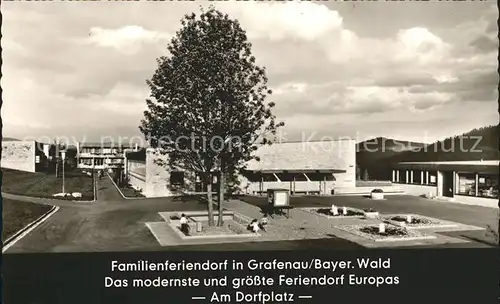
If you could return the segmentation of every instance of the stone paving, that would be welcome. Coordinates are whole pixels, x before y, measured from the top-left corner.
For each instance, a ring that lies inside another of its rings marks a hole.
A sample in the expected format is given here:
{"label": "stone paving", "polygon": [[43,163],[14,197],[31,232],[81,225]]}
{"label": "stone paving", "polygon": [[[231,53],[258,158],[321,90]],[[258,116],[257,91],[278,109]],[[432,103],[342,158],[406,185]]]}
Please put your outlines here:
{"label": "stone paving", "polygon": [[[265,232],[261,232],[260,236],[251,238],[243,237],[239,238],[213,239],[181,239],[172,230],[166,222],[152,223],[146,224],[161,246],[173,246],[191,244],[204,244],[234,242],[292,241],[297,240],[332,238],[342,238],[356,243],[368,248],[392,247],[419,246],[465,243],[469,243],[468,240],[435,233],[441,231],[483,229],[478,227],[459,224],[455,228],[427,229],[422,233],[433,237],[426,239],[416,239],[381,242],[364,237],[360,234],[349,232],[348,226],[367,225],[378,225],[381,220],[351,217],[331,219],[317,215],[302,209],[298,208],[290,210],[290,219],[283,216],[274,216],[270,218]],[[250,219],[259,219],[263,217],[262,208],[237,200],[229,200],[224,207],[228,210],[242,214]],[[160,213],[162,217],[167,220],[166,213]]]}
{"label": "stone paving", "polygon": [[[428,230],[427,233],[437,237],[432,239],[412,240],[407,240],[395,242],[376,242],[358,235],[352,234],[340,228],[345,225],[368,225],[381,223],[376,219],[343,218],[341,219],[328,219],[300,209],[292,209],[290,212],[290,218],[281,217],[277,217],[270,219],[267,232],[257,239],[260,241],[268,241],[308,239],[315,239],[333,237],[343,238],[369,248],[380,247],[408,246],[435,245],[455,243],[467,243],[470,241],[434,233],[434,231]],[[263,215],[260,208],[250,204],[236,200],[232,200],[225,204],[226,208],[243,214],[250,217],[260,219]],[[463,225],[459,228],[463,230],[474,229],[481,229],[483,228]]]}

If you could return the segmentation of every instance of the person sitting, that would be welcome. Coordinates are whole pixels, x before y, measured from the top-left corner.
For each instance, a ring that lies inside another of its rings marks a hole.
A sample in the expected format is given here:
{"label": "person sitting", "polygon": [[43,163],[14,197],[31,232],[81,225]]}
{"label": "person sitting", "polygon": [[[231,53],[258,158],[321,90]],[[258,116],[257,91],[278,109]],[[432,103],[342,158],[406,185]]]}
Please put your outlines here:
{"label": "person sitting", "polygon": [[255,233],[256,233],[260,230],[259,223],[257,219],[253,219],[251,223],[249,224],[248,229],[249,230]]}
{"label": "person sitting", "polygon": [[266,231],[266,229],[265,228],[268,223],[268,219],[265,215],[260,221],[259,226],[260,229],[264,231]]}
{"label": "person sitting", "polygon": [[180,220],[180,226],[181,230],[185,235],[189,235],[190,227],[188,223],[188,220],[184,213],[183,215],[182,213]]}

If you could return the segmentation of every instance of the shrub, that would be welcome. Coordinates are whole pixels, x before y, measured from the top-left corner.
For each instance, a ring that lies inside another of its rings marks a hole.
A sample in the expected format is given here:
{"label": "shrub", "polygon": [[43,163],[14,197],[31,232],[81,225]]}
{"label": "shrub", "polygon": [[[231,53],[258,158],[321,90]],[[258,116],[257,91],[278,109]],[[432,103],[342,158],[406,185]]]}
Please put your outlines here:
{"label": "shrub", "polygon": [[373,193],[382,193],[385,192],[381,189],[374,189],[370,192]]}

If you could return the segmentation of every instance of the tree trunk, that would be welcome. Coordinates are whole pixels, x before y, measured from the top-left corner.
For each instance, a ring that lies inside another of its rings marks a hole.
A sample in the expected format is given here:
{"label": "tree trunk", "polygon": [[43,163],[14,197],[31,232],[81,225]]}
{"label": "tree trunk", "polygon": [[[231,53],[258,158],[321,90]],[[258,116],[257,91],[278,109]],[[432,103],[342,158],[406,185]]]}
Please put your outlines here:
{"label": "tree trunk", "polygon": [[225,178],[224,173],[221,169],[219,177],[219,191],[218,196],[219,194],[218,203],[218,226],[222,226],[223,224],[223,207],[225,188]]}
{"label": "tree trunk", "polygon": [[56,174],[56,178],[60,177],[59,176],[59,172],[58,170],[59,164],[58,159],[56,159],[56,164],[55,168]]}
{"label": "tree trunk", "polygon": [[212,183],[213,179],[211,174],[210,171],[207,175],[206,180],[205,178],[207,185],[207,194],[208,214],[208,225],[210,226],[214,226],[214,217],[213,210],[212,191]]}

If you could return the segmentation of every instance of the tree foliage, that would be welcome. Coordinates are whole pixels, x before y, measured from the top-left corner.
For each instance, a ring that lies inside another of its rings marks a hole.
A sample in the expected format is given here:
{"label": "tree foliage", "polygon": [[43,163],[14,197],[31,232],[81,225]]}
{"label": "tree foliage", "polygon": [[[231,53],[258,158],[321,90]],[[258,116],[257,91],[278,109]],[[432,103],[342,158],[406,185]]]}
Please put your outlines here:
{"label": "tree foliage", "polygon": [[152,78],[147,81],[151,93],[140,129],[153,147],[160,148],[161,153],[168,153],[168,166],[181,166],[189,170],[205,173],[207,177],[209,172],[229,169],[233,171],[243,167],[246,162],[254,158],[253,153],[258,147],[258,143],[271,143],[271,137],[283,123],[277,123],[272,112],[275,103],[264,101],[272,92],[267,86],[266,70],[256,64],[256,59],[251,52],[251,44],[238,21],[212,8],[198,16],[193,13],[184,17],[181,22],[182,26],[168,46],[169,55],[157,59],[158,67]]}

